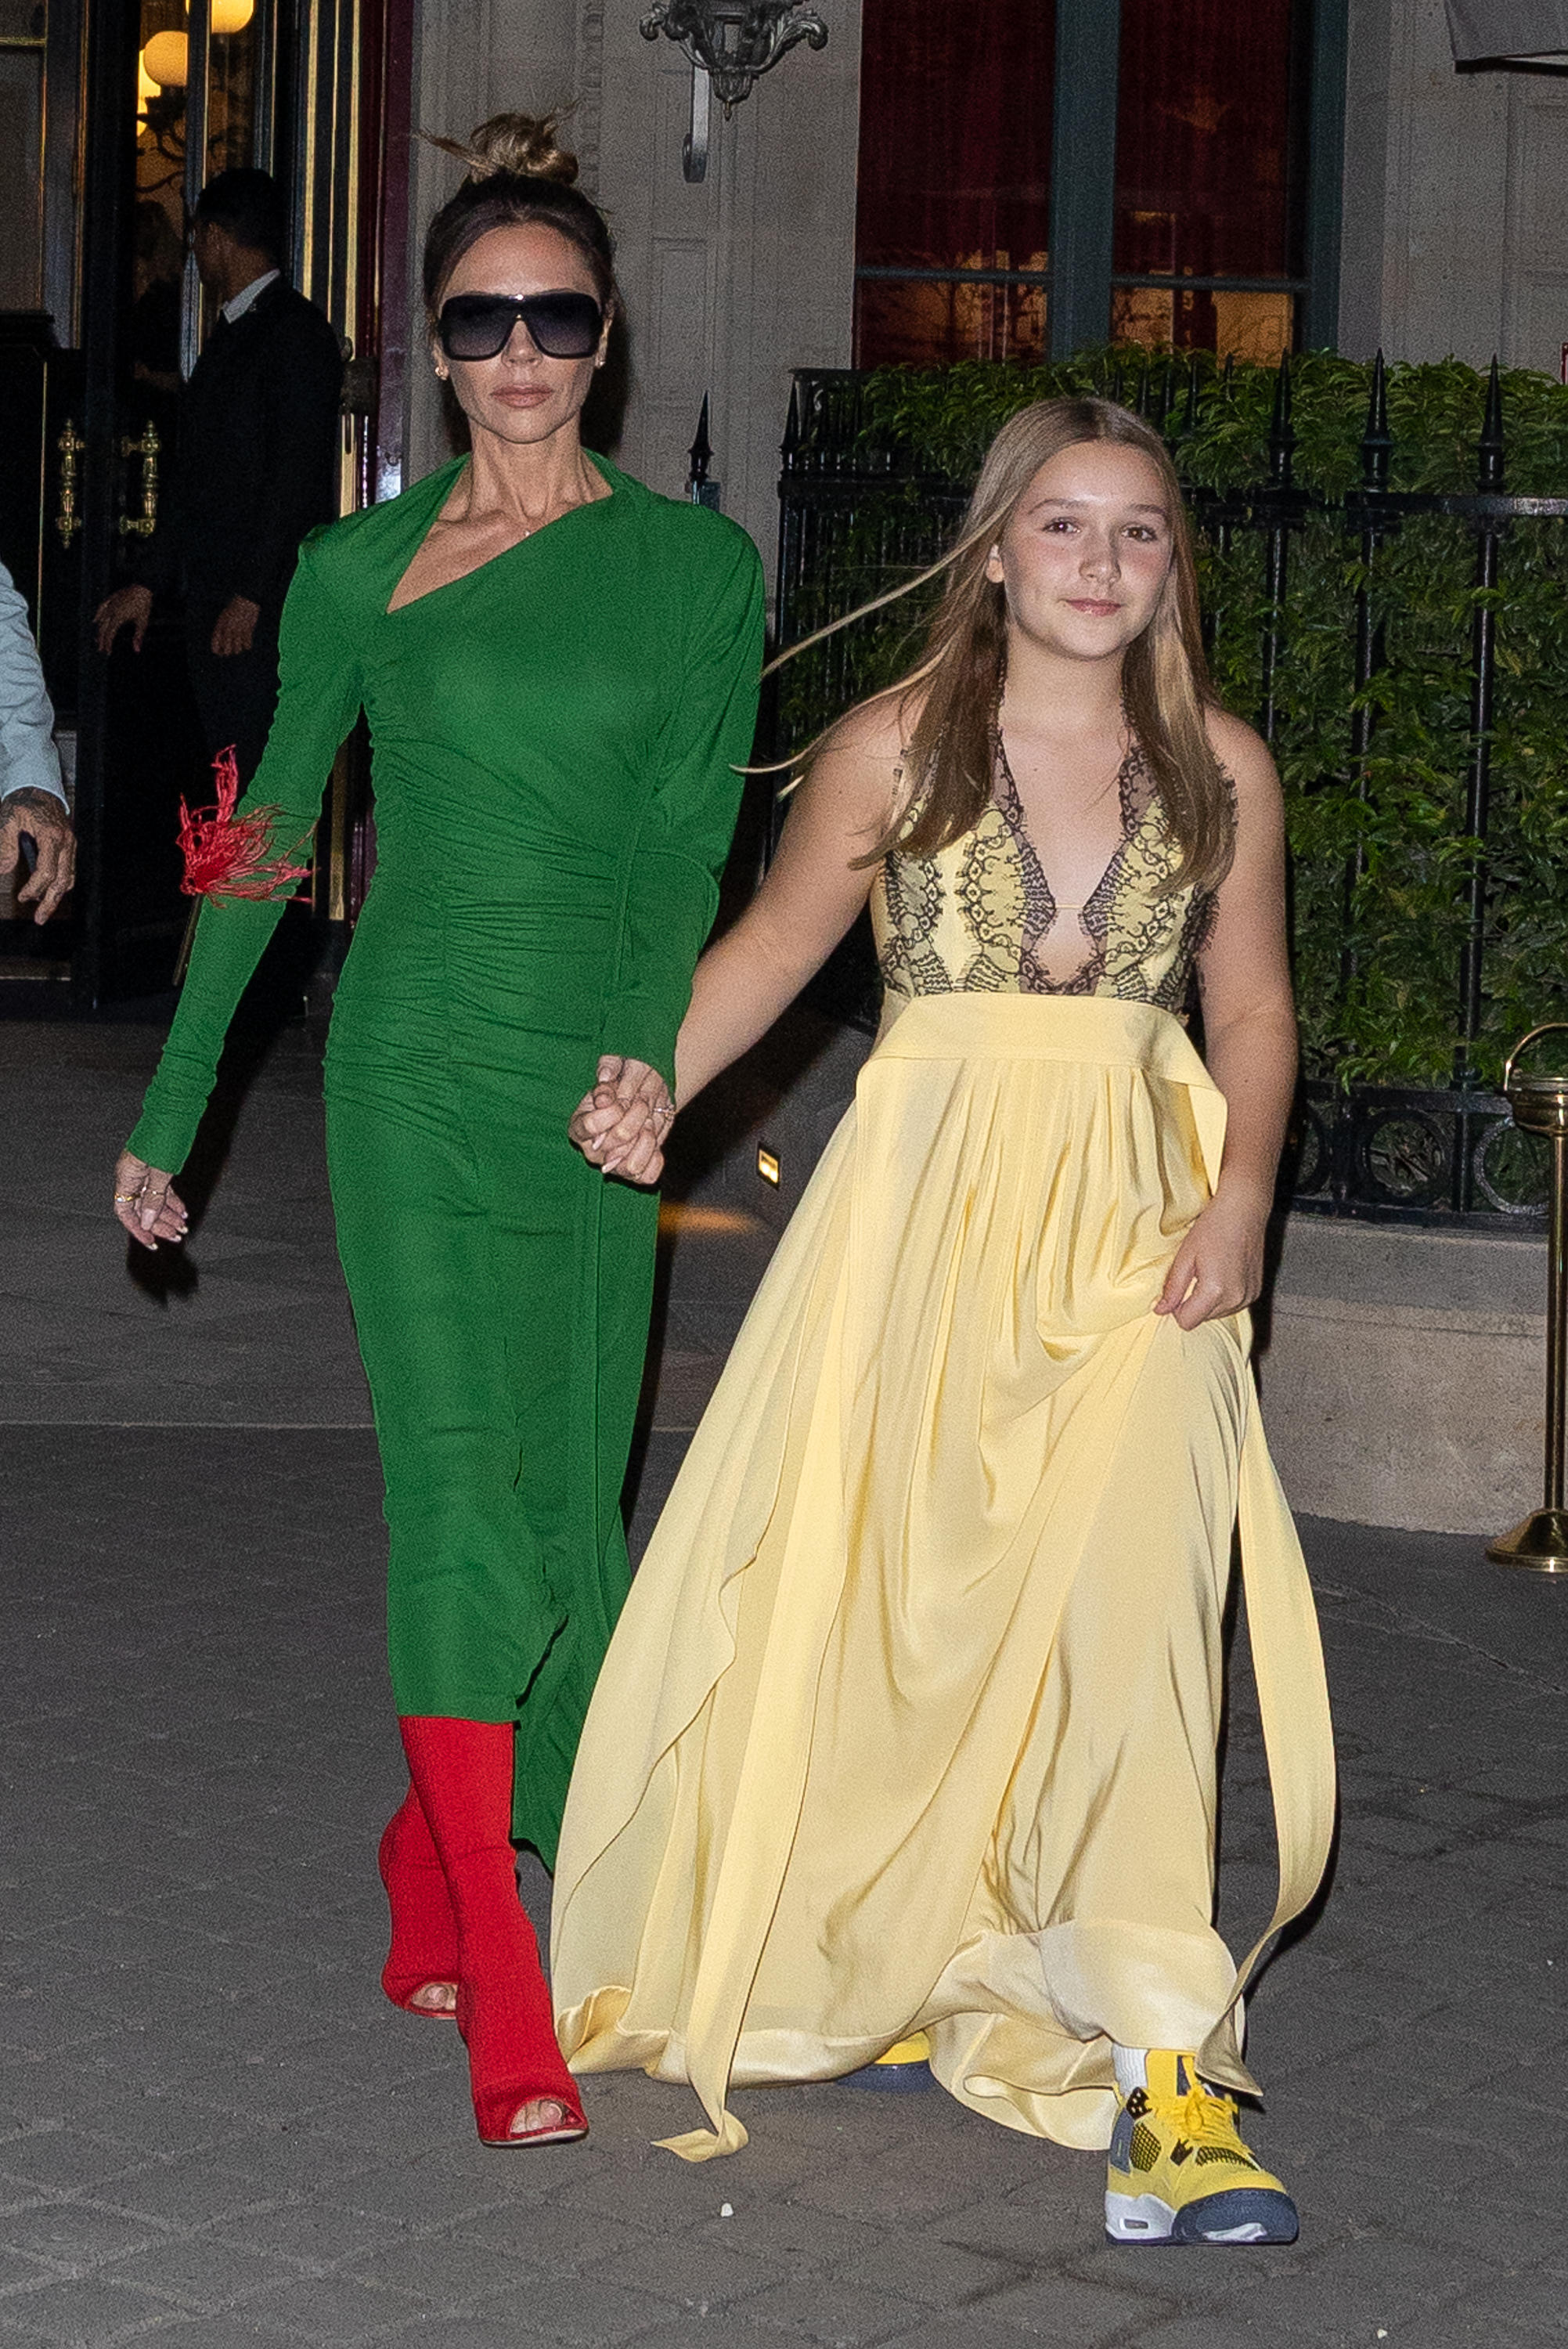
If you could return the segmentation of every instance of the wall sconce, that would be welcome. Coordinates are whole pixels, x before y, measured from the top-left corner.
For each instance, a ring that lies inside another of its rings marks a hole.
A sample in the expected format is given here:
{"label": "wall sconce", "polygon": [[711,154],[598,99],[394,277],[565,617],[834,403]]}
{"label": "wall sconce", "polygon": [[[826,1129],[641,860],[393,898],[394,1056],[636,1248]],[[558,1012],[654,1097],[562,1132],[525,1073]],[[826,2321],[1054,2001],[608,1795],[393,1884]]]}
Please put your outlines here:
{"label": "wall sconce", "polygon": [[662,33],[677,44],[691,61],[693,71],[691,122],[682,148],[683,175],[692,184],[704,181],[707,161],[710,89],[717,91],[727,120],[759,78],[801,39],[819,52],[828,42],[828,27],[818,15],[792,0],[661,0],[640,23],[643,37],[654,41]]}
{"label": "wall sconce", "polygon": [[188,39],[184,32],[167,30],[152,36],[140,53],[140,70],[161,90],[185,88],[188,77]]}
{"label": "wall sconce", "polygon": [[[209,17],[209,30],[213,36],[227,36],[242,30],[250,25],[254,12],[254,0],[211,0]],[[191,11],[191,0],[185,0],[185,11],[188,17]]]}

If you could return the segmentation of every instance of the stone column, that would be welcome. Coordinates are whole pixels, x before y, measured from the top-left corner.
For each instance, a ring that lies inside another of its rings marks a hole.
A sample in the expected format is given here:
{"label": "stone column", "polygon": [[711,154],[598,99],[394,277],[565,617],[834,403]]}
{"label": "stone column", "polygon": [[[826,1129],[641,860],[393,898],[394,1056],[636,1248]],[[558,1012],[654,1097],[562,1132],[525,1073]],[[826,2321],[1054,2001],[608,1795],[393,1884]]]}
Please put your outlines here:
{"label": "stone column", "polygon": [[[461,140],[491,115],[503,110],[540,114],[569,104],[575,88],[576,0],[422,0],[417,15],[414,117],[417,129]],[[418,336],[411,331],[404,485],[424,477],[450,455],[433,371],[423,358]],[[430,218],[460,181],[460,168],[454,160],[416,139],[410,170],[411,259],[410,320],[421,317],[419,267],[424,235]],[[562,135],[571,144],[573,125]]]}
{"label": "stone column", "polygon": [[1379,345],[1390,359],[1433,360],[1450,356],[1484,367],[1495,352],[1506,363],[1558,372],[1563,343],[1568,340],[1568,274],[1561,242],[1562,190],[1568,181],[1568,76],[1548,70],[1456,70],[1441,0],[1352,0],[1346,109],[1339,344],[1346,355],[1367,359]]}
{"label": "stone column", "polygon": [[[609,212],[626,306],[632,381],[617,459],[658,491],[679,495],[705,391],[724,504],[757,538],[771,571],[776,534],[778,453],[794,367],[849,365],[851,354],[856,154],[858,141],[860,0],[819,0],[830,38],[820,54],[799,46],[780,61],[727,124],[715,105],[707,179],[695,186],[682,178],[681,142],[690,116],[691,67],[671,42],[640,37],[641,0],[423,0],[417,84],[420,126],[460,136],[491,111],[575,103],[562,136],[580,156],[584,185]],[[410,392],[408,481],[418,479],[447,454],[432,384],[417,366]],[[416,154],[413,201],[416,247],[435,207],[455,183],[455,165],[426,148]]]}
{"label": "stone column", "polygon": [[825,51],[797,47],[763,78],[727,124],[714,105],[707,179],[695,186],[682,178],[681,144],[690,114],[691,67],[669,40],[650,44],[638,32],[639,7],[624,0],[583,0],[580,55],[599,70],[596,181],[617,239],[620,275],[627,303],[633,376],[622,457],[629,469],[665,493],[679,493],[704,393],[710,396],[716,472],[726,506],[756,537],[771,569],[776,534],[778,451],[787,413],[790,370],[799,366],[847,366],[851,360],[860,38],[860,0],[828,0],[818,7],[830,31]]}

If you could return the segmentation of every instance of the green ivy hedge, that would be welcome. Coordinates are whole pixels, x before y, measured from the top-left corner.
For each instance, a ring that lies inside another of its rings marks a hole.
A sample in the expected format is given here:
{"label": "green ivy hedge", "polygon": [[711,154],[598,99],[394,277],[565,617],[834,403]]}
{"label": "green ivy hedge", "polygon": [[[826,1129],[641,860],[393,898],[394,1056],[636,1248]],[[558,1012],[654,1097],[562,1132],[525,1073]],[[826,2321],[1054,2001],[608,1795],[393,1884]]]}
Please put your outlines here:
{"label": "green ivy hedge", "polygon": [[[1336,513],[1317,511],[1291,535],[1274,746],[1286,792],[1293,864],[1294,947],[1307,1073],[1348,1081],[1447,1086],[1460,1042],[1459,968],[1474,843],[1464,833],[1476,544],[1462,520],[1412,515],[1385,541],[1371,574],[1374,616],[1384,627],[1387,665],[1370,687],[1371,752],[1351,766],[1355,597],[1363,581],[1360,543]],[[1531,1025],[1568,1015],[1568,523],[1548,518],[1512,524],[1501,550],[1489,864],[1491,879],[1479,1070],[1494,1081],[1509,1047]],[[914,568],[953,518],[995,431],[1017,407],[1067,391],[1139,387],[1147,355],[1098,352],[1040,369],[977,363],[929,373],[892,368],[861,377],[860,441],[867,461],[891,466],[891,478],[858,500],[790,607],[792,637],[887,585],[902,561]],[[1275,371],[1239,363],[1222,376],[1202,360],[1193,401],[1182,355],[1169,425],[1181,478],[1195,489],[1230,494],[1266,483]],[[1487,378],[1451,361],[1388,369],[1391,490],[1472,492]],[[1319,500],[1339,500],[1357,486],[1372,369],[1328,353],[1294,362],[1295,483]],[[1226,553],[1204,538],[1200,555],[1216,686],[1228,707],[1249,718],[1259,709],[1265,606],[1260,534],[1238,528]],[[857,694],[888,679],[909,659],[923,615],[906,604],[783,672],[785,739],[799,742]],[[1511,370],[1501,378],[1508,492],[1568,494],[1568,389],[1541,375]],[[1162,362],[1152,372],[1156,412],[1165,405]],[[1363,877],[1346,897],[1346,870],[1358,852]]]}

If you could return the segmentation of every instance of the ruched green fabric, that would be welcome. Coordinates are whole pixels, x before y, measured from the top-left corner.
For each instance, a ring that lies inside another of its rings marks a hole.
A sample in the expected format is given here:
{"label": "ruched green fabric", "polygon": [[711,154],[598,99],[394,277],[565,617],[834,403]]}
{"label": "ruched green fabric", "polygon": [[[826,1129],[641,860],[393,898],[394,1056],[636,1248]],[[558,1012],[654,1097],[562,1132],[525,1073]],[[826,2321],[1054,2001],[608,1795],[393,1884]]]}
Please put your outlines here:
{"label": "ruched green fabric", "polygon": [[[245,806],[276,805],[279,847],[309,833],[336,749],[363,705],[372,734],[378,865],[337,990],[326,1061],[328,1156],[338,1241],[374,1402],[390,1528],[388,1642],[397,1712],[518,1723],[516,1833],[552,1857],[582,1716],[629,1578],[619,1506],[647,1330],[657,1200],[590,1169],[566,1140],[566,1123],[604,1050],[637,1056],[673,1074],[674,1040],[714,910],[755,722],[762,621],[761,567],[746,534],[710,511],[665,500],[597,459],[613,495],[574,511],[466,577],[389,614],[387,605],[456,478],[457,465],[308,541],[283,617],[279,715]],[[179,1169],[192,1143],[231,1016],[282,909],[227,900],[203,907],[181,1003],[129,1147],[154,1165]]]}

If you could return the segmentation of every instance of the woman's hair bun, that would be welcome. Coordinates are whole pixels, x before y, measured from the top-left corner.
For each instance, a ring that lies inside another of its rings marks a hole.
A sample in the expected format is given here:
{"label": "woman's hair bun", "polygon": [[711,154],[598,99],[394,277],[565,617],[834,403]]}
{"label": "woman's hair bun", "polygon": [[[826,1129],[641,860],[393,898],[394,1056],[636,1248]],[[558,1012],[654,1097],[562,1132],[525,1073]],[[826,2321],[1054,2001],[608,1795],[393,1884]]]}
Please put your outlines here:
{"label": "woman's hair bun", "polygon": [[561,118],[555,113],[538,118],[517,113],[502,113],[491,118],[475,130],[466,144],[427,133],[428,141],[467,164],[469,183],[479,183],[499,177],[542,179],[570,185],[579,177],[576,156],[558,144],[555,136]]}

